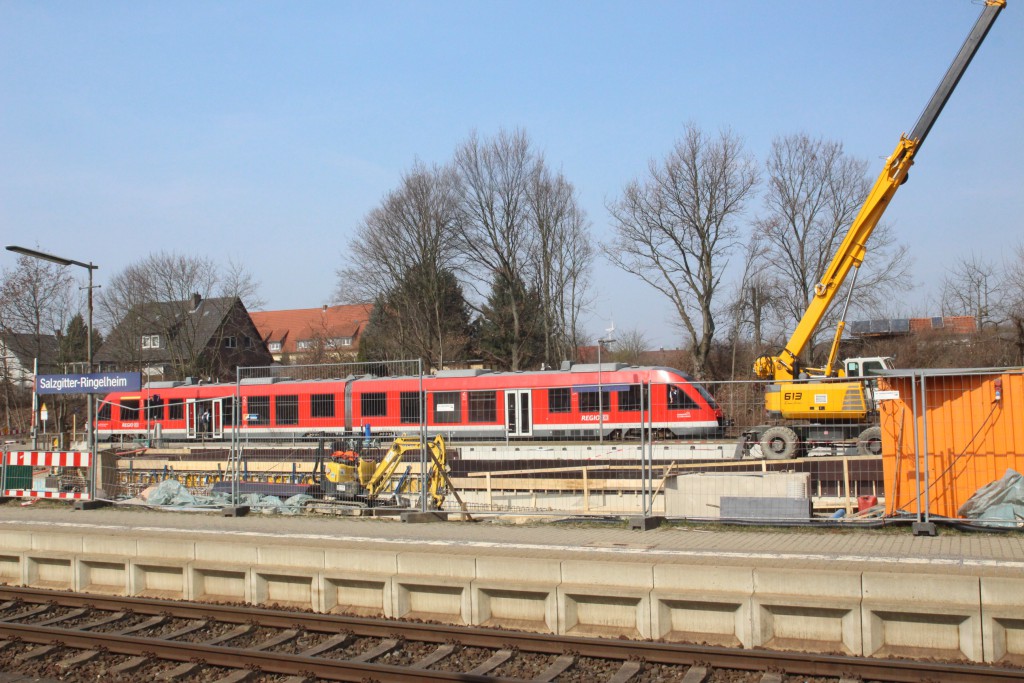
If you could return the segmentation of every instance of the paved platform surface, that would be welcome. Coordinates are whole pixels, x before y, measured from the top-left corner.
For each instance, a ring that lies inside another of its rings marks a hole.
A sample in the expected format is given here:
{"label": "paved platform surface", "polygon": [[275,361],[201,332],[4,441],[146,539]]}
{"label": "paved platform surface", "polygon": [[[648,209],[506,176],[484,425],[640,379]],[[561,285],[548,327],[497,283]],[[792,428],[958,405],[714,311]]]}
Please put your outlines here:
{"label": "paved platform surface", "polygon": [[123,505],[78,511],[69,505],[50,503],[28,506],[10,502],[0,506],[0,532],[22,530],[143,537],[215,539],[236,543],[274,542],[307,546],[346,547],[413,550],[481,556],[513,553],[528,557],[578,558],[664,563],[751,564],[769,567],[925,572],[999,576],[1021,576],[1024,571],[1024,532],[964,532],[940,528],[938,537],[913,536],[908,526],[867,529],[795,528],[777,530],[669,525],[646,531],[632,530],[623,522],[606,523],[576,519],[517,522],[508,518],[482,518],[474,522],[450,521],[445,523],[411,524],[394,519],[342,517],[322,514],[290,515],[252,513],[242,517],[226,517],[218,511],[157,510],[138,506]]}

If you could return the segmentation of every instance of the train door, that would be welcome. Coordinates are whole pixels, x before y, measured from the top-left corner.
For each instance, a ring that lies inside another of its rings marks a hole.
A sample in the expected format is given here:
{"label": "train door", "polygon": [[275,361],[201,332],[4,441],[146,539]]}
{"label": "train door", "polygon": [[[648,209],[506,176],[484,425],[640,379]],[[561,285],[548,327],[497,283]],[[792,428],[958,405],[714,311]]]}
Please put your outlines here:
{"label": "train door", "polygon": [[185,415],[186,419],[186,438],[191,439],[223,439],[223,399],[217,399],[187,399]]}
{"label": "train door", "polygon": [[505,412],[506,416],[505,423],[507,436],[532,436],[532,394],[530,389],[505,390]]}

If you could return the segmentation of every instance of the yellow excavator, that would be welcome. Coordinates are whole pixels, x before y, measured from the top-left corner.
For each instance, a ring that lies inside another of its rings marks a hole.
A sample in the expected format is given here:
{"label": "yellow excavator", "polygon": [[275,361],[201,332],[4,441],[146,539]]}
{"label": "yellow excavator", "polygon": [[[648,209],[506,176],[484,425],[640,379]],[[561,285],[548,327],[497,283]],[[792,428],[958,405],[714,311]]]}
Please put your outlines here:
{"label": "yellow excavator", "polygon": [[[820,281],[815,285],[814,294],[804,314],[784,348],[776,355],[766,355],[755,360],[754,371],[757,377],[769,381],[765,395],[765,407],[768,423],[744,430],[739,446],[745,455],[757,444],[764,458],[779,459],[798,457],[814,447],[849,443],[855,437],[860,453],[880,454],[882,434],[877,426],[877,412],[871,391],[872,381],[864,370],[892,368],[887,359],[851,359],[839,367],[836,361],[856,274],[865,256],[867,241],[898,188],[908,179],[909,169],[929,132],[986,35],[1005,5],[1005,0],[987,0],[981,14],[940,84],[909,135],[902,135]],[[826,364],[819,368],[803,367],[800,358],[851,270],[854,274]]]}
{"label": "yellow excavator", "polygon": [[316,467],[316,489],[310,493],[315,497],[361,507],[397,506],[408,507],[403,494],[417,493],[418,477],[412,475],[413,463],[406,462],[405,455],[426,450],[427,484],[428,502],[433,510],[442,509],[448,489],[448,474],[447,450],[443,437],[439,434],[425,444],[417,437],[398,436],[379,461],[363,455],[354,443],[348,447],[339,444],[328,457],[318,456]]}

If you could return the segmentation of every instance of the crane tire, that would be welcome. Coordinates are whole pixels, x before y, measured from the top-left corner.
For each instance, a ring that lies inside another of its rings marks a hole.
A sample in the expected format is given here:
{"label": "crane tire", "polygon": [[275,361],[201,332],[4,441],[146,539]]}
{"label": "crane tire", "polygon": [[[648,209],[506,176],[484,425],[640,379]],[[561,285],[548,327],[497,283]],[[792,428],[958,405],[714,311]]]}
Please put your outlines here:
{"label": "crane tire", "polygon": [[882,451],[882,433],[880,427],[874,426],[863,430],[858,437],[857,446],[857,452],[861,455],[881,455]]}
{"label": "crane tire", "polygon": [[764,431],[760,440],[761,451],[765,458],[771,460],[782,460],[798,457],[800,443],[798,435],[793,429],[783,426],[774,426]]}

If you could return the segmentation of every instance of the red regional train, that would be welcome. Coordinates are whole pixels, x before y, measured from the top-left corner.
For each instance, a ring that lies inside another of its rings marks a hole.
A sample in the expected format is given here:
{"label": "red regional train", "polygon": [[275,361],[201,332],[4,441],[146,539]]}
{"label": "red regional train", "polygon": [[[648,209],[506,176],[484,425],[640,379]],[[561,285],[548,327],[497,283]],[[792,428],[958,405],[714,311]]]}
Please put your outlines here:
{"label": "red regional train", "polygon": [[623,438],[638,433],[643,398],[651,386],[653,408],[642,416],[656,434],[666,437],[719,437],[725,425],[722,411],[705,388],[683,372],[669,368],[627,366],[622,364],[576,365],[562,371],[498,372],[483,370],[453,370],[422,376],[392,377],[361,376],[342,379],[297,380],[281,377],[243,380],[239,383],[150,382],[139,391],[108,394],[99,405],[95,426],[98,440],[116,441],[154,437],[170,440],[221,439],[237,427],[240,433],[251,437],[292,439],[323,434],[328,436],[391,435],[419,429],[421,398],[426,409],[427,430],[457,439],[556,438]]}

